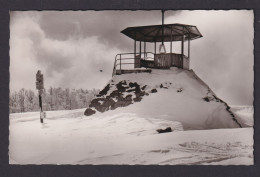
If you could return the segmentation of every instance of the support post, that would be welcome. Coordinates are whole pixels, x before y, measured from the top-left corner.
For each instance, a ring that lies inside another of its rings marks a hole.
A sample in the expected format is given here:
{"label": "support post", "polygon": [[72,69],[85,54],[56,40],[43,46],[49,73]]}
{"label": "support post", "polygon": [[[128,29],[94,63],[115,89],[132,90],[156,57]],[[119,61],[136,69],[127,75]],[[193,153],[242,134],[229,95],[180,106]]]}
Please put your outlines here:
{"label": "support post", "polygon": [[43,112],[42,101],[42,95],[44,87],[43,84],[44,83],[43,78],[43,73],[42,75],[40,70],[38,70],[36,74],[36,89],[38,90],[39,98],[40,115],[40,122],[43,123],[43,118],[47,117],[46,116],[45,112]]}
{"label": "support post", "polygon": [[146,59],[146,42],[144,42],[144,59]]}
{"label": "support post", "polygon": [[154,47],[155,45],[154,52],[156,55],[156,41],[155,43]]}
{"label": "support post", "polygon": [[190,60],[190,39],[188,39],[188,57]]}
{"label": "support post", "polygon": [[141,50],[142,52],[141,48],[142,44],[141,46],[141,40],[140,43],[140,59],[141,57]]}
{"label": "support post", "polygon": [[172,25],[171,27],[171,38],[170,49],[170,53],[172,53]]}
{"label": "support post", "polygon": [[136,55],[136,40],[134,40],[134,59]]}
{"label": "support post", "polygon": [[164,10],[162,10],[162,45],[164,45]]}
{"label": "support post", "polygon": [[41,109],[40,114],[40,122],[43,123],[43,114],[42,116],[43,112],[42,105],[42,101],[41,90],[39,90],[39,101],[40,111]]}
{"label": "support post", "polygon": [[183,56],[184,52],[184,37],[186,36],[183,35],[181,46],[181,53]]}
{"label": "support post", "polygon": [[184,42],[185,36],[183,34],[182,43],[181,53],[182,55],[182,64],[181,68],[183,68],[184,56]]}
{"label": "support post", "polygon": [[121,53],[120,55],[120,72],[121,70]]}
{"label": "support post", "polygon": [[42,97],[40,93],[39,94],[39,104],[41,112],[42,112],[43,108],[42,110]]}
{"label": "support post", "polygon": [[172,42],[171,40],[170,47],[170,53],[172,53]]}

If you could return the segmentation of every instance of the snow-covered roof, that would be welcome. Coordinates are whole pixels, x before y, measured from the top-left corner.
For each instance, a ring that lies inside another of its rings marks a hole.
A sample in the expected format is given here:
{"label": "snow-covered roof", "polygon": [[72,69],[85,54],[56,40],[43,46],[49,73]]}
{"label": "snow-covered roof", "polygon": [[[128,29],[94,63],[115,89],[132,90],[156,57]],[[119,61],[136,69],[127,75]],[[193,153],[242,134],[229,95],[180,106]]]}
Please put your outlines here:
{"label": "snow-covered roof", "polygon": [[[157,25],[145,26],[129,27],[120,32],[131,38],[137,41],[152,42],[160,42],[163,40],[164,42],[177,41],[181,41],[185,35],[185,39],[188,39],[193,40],[202,37],[202,35],[199,31],[196,26],[189,25],[183,24],[176,23],[172,24]],[[163,29],[163,34],[162,32]]]}

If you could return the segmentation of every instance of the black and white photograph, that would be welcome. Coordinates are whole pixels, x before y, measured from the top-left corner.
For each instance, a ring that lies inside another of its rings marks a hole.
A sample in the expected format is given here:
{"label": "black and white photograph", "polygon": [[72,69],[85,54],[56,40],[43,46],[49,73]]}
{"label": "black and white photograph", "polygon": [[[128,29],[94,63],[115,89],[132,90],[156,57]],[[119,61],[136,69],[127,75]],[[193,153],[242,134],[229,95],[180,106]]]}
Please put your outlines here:
{"label": "black and white photograph", "polygon": [[254,10],[131,10],[105,10],[101,11],[87,10],[85,11],[10,11],[10,45],[9,138],[9,164],[27,165],[31,164],[42,165],[46,164],[59,165],[67,164],[74,165],[214,165],[254,165],[254,106]]}

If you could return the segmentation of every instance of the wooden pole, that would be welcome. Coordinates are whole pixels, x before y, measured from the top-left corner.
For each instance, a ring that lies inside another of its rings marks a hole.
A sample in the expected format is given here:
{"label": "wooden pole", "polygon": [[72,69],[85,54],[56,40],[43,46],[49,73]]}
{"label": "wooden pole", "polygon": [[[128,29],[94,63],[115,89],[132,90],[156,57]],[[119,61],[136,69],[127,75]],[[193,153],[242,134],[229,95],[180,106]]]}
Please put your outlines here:
{"label": "wooden pole", "polygon": [[156,55],[156,41],[155,43],[154,47],[155,45],[154,52]]}
{"label": "wooden pole", "polygon": [[142,44],[141,46],[141,40],[140,43],[140,59],[141,57],[141,50],[142,52],[141,48]]}
{"label": "wooden pole", "polygon": [[40,70],[38,70],[36,74],[36,89],[38,90],[39,98],[40,115],[40,122],[43,123],[43,119],[45,114],[45,112],[43,112],[42,101],[42,95],[44,87],[43,84],[44,82],[43,77],[43,73],[42,75]]}
{"label": "wooden pole", "polygon": [[134,59],[136,55],[136,40],[134,40]]}
{"label": "wooden pole", "polygon": [[[43,111],[42,106],[42,97],[39,89],[39,105],[41,110],[40,115]],[[43,119],[41,115],[40,116],[40,122],[43,123]]]}
{"label": "wooden pole", "polygon": [[121,70],[121,53],[120,55],[120,72]]}
{"label": "wooden pole", "polygon": [[172,53],[172,26],[171,28],[171,38],[170,49],[170,53]]}
{"label": "wooden pole", "polygon": [[183,35],[181,46],[181,53],[183,56],[184,52],[184,37],[186,36]]}
{"label": "wooden pole", "polygon": [[146,57],[146,42],[144,42],[144,60]]}
{"label": "wooden pole", "polygon": [[190,39],[188,39],[188,57],[190,60]]}
{"label": "wooden pole", "polygon": [[164,45],[164,10],[162,10],[162,45]]}
{"label": "wooden pole", "polygon": [[185,36],[183,34],[182,43],[182,51],[181,49],[182,57],[182,63],[181,68],[183,68],[184,54],[184,40]]}

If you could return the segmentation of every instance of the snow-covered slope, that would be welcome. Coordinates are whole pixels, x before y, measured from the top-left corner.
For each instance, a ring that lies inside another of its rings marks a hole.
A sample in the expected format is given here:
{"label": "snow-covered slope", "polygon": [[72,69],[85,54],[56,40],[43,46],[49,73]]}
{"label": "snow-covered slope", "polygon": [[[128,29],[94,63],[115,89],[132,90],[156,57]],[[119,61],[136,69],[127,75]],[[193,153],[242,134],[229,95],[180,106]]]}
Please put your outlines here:
{"label": "snow-covered slope", "polygon": [[85,115],[90,116],[99,113],[103,113],[104,116],[122,113],[132,114],[138,117],[142,117],[150,119],[155,119],[170,120],[180,122],[185,130],[225,128],[237,128],[242,126],[231,111],[229,106],[215,95],[211,89],[192,71],[184,70],[173,67],[169,70],[161,70],[153,69],[151,73],[145,73],[116,75],[111,79],[107,85],[91,103],[89,108],[86,108]]}
{"label": "snow-covered slope", "polygon": [[[47,117],[44,121],[44,125],[40,123],[39,112],[18,113],[10,114],[9,158],[11,164],[132,164],[156,164],[163,165],[167,164],[172,165],[178,164],[223,165],[253,165],[253,128],[220,129],[208,130],[199,130],[183,131],[181,126],[177,121],[139,117],[134,114],[122,113],[113,114],[109,115],[110,111],[103,113],[99,113],[89,117],[83,115],[84,109],[78,110],[47,111]],[[168,133],[158,134],[155,129],[172,126],[175,131]],[[250,117],[248,112],[247,116],[243,117],[246,108],[239,111],[242,120],[249,121],[253,120],[252,111]]]}
{"label": "snow-covered slope", "polygon": [[243,127],[253,127],[254,123],[253,115],[254,113],[254,107],[249,105],[231,105],[231,111],[235,113],[234,114],[242,126]]}

